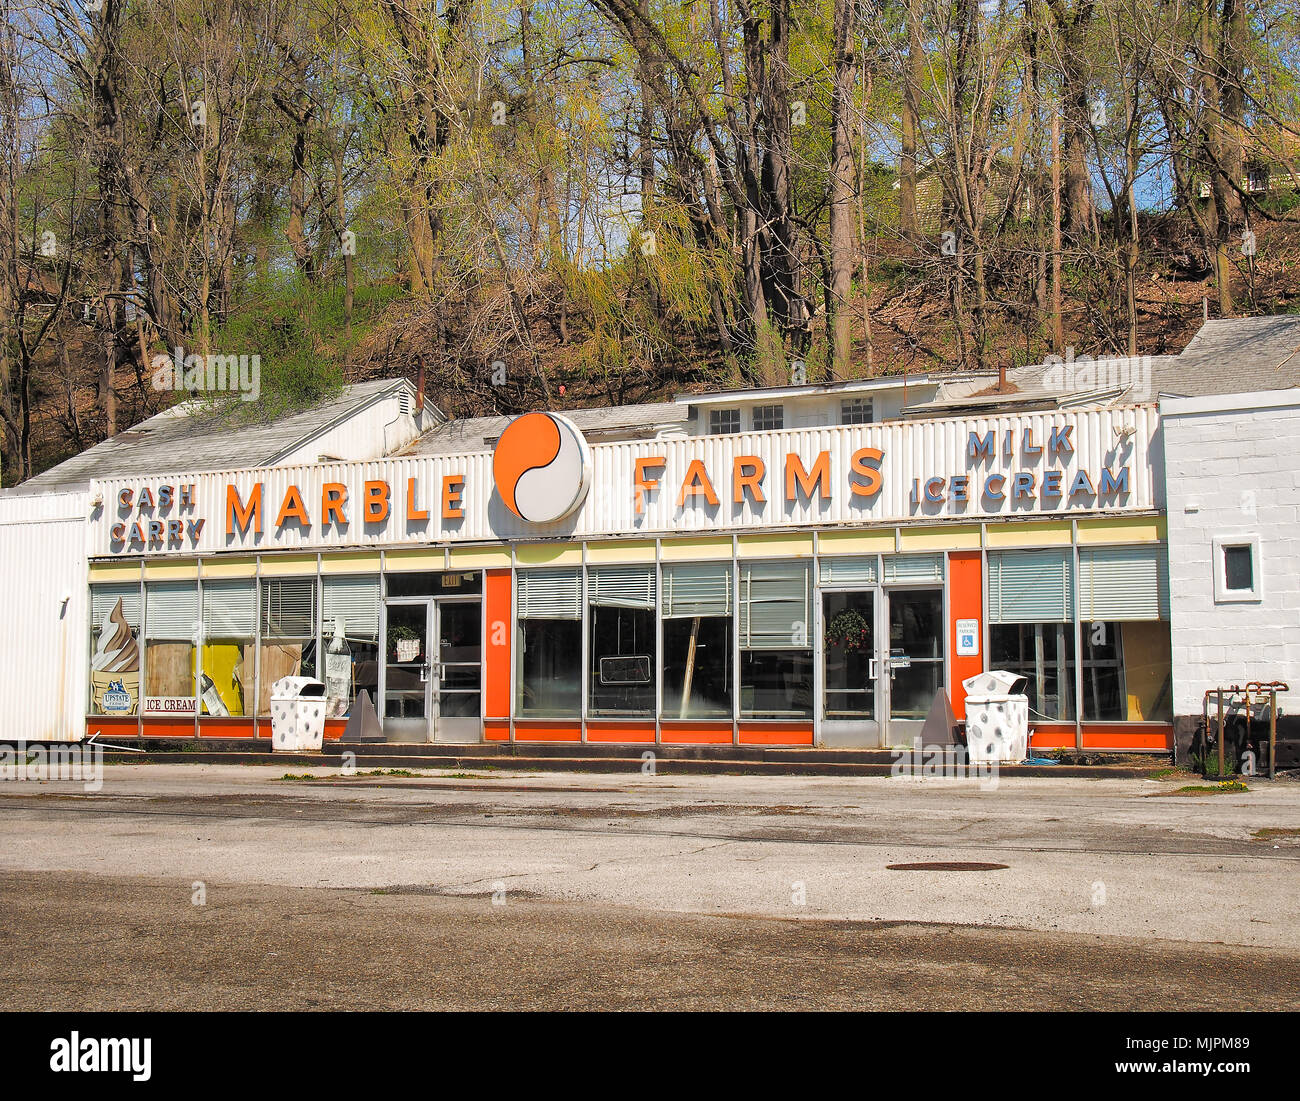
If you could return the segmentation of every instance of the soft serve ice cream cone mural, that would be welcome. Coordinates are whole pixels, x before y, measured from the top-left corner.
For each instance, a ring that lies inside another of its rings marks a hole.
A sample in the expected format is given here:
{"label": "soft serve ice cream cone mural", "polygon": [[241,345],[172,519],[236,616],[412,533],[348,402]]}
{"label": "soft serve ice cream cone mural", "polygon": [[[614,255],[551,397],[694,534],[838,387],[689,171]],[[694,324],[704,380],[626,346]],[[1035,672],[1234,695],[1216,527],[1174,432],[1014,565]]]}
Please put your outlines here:
{"label": "soft serve ice cream cone mural", "polygon": [[119,598],[102,624],[97,648],[91,663],[91,677],[94,712],[100,714],[135,714],[139,697],[140,667],[139,646],[126,619],[121,599]]}

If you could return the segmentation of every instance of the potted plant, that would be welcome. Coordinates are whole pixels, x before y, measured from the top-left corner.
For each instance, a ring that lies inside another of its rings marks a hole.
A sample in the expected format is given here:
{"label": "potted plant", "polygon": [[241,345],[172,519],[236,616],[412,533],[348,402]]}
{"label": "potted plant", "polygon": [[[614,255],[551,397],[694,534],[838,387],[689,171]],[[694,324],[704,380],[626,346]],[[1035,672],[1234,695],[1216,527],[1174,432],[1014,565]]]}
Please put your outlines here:
{"label": "potted plant", "polygon": [[840,647],[847,651],[861,650],[865,651],[871,649],[871,632],[870,625],[864,616],[855,608],[847,608],[835,614],[825,628],[825,643],[828,648]]}

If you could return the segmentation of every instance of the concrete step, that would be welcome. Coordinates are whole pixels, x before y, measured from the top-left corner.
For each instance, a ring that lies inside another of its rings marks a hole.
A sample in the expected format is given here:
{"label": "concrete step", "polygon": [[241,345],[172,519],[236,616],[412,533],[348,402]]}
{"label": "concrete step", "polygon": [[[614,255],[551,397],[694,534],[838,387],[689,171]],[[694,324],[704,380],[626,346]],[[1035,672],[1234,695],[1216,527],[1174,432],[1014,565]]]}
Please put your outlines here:
{"label": "concrete step", "polygon": [[[489,760],[478,755],[464,756],[445,752],[441,754],[407,754],[405,745],[388,754],[357,757],[358,772],[382,769],[482,771],[564,771],[640,774],[646,762],[640,757],[500,755]],[[860,760],[854,761],[667,758],[656,757],[655,775],[771,775],[886,776],[893,774],[893,761]],[[303,766],[339,769],[339,754],[246,752],[172,752],[151,750],[144,754],[105,751],[105,760],[123,764],[177,763],[188,764],[248,764],[282,766],[288,771]],[[1082,777],[1097,778],[1142,778],[1164,763],[1137,765],[1001,765],[998,776]]]}

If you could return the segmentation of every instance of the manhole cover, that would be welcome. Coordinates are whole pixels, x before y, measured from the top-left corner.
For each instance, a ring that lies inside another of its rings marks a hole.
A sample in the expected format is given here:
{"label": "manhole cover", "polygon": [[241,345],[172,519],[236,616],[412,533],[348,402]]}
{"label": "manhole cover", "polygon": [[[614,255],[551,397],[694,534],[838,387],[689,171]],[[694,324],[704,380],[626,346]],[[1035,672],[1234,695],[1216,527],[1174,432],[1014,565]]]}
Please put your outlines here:
{"label": "manhole cover", "polygon": [[998,863],[976,862],[950,862],[940,861],[936,862],[904,863],[888,865],[886,870],[915,871],[988,871],[1006,869],[1009,865]]}

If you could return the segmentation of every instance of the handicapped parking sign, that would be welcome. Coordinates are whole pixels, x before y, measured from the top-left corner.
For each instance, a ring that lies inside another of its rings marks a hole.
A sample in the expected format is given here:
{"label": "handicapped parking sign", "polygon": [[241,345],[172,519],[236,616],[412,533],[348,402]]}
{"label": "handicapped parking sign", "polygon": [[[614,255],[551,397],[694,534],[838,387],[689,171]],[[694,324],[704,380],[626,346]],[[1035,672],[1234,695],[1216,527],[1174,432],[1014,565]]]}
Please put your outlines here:
{"label": "handicapped parking sign", "polygon": [[958,656],[979,656],[979,632],[978,619],[958,619],[956,623],[956,651]]}

